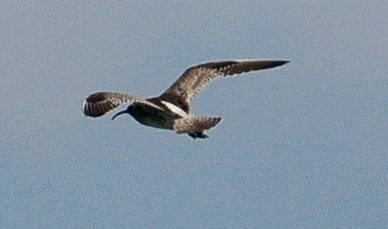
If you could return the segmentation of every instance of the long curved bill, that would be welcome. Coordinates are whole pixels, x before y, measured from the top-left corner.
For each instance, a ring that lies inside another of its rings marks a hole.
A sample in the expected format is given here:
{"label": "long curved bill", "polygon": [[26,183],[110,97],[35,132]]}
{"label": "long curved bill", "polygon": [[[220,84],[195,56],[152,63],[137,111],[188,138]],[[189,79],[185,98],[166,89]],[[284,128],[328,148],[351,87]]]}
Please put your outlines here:
{"label": "long curved bill", "polygon": [[122,110],[124,111],[121,111],[115,114],[111,119],[113,120],[118,116],[129,112],[126,110]]}

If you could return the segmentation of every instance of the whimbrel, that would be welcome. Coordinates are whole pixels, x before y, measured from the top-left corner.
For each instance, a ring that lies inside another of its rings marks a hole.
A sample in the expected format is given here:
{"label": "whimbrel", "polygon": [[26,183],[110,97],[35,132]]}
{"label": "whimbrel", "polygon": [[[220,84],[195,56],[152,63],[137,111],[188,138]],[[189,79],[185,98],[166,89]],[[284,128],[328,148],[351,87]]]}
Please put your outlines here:
{"label": "whimbrel", "polygon": [[126,103],[131,103],[126,110],[121,111],[115,114],[112,118],[113,121],[117,116],[127,113],[141,124],[156,128],[172,130],[179,134],[187,134],[193,138],[208,138],[203,132],[215,126],[220,122],[221,118],[217,117],[198,116],[191,113],[190,108],[190,102],[205,85],[215,79],[239,74],[248,72],[277,67],[287,63],[290,61],[278,60],[230,60],[205,63],[188,68],[166,91],[159,96],[145,99],[133,95],[110,92],[99,92],[89,95],[85,100],[83,106],[83,111],[86,116],[93,117],[100,117]]}

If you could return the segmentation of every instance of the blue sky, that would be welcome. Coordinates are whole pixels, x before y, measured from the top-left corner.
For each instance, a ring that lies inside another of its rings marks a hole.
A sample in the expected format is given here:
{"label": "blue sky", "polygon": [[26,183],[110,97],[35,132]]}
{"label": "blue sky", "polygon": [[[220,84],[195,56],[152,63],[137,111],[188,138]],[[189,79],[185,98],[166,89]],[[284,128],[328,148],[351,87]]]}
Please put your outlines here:
{"label": "blue sky", "polygon": [[[1,1],[0,6],[1,51],[0,72],[1,120],[0,133],[0,227],[5,228],[292,228],[330,227],[351,228],[383,228],[387,221],[388,191],[388,33],[387,20],[388,4],[384,1],[239,1],[116,1],[49,2],[41,1]],[[195,141],[185,135],[140,126],[129,115],[111,122],[111,114],[98,119],[87,118],[82,113],[82,102],[88,94],[101,90],[127,92],[147,97],[161,94],[187,67],[203,62],[239,58],[267,58],[292,60],[284,67],[213,82],[193,101],[193,110],[196,114],[222,116],[222,122],[208,133],[211,138]]]}

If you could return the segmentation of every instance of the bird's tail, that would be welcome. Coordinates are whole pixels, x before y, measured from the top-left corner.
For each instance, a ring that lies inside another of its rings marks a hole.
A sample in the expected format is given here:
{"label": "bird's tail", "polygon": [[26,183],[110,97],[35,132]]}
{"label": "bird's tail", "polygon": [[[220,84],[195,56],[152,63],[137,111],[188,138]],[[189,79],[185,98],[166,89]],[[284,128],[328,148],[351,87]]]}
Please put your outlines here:
{"label": "bird's tail", "polygon": [[186,133],[190,134],[191,133],[201,133],[205,130],[207,130],[215,126],[221,121],[221,117],[210,117],[192,116],[188,116],[188,117],[177,119],[174,123],[174,130],[179,134]]}

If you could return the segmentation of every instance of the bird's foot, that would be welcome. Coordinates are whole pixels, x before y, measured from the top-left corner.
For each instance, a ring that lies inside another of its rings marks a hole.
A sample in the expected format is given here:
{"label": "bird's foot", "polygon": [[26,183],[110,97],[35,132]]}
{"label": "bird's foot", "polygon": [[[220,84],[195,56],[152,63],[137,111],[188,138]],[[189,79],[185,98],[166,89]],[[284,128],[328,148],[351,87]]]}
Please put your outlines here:
{"label": "bird's foot", "polygon": [[202,138],[203,139],[208,138],[208,135],[203,134],[203,132],[195,132],[193,133],[188,133],[188,135],[194,139],[198,138]]}

